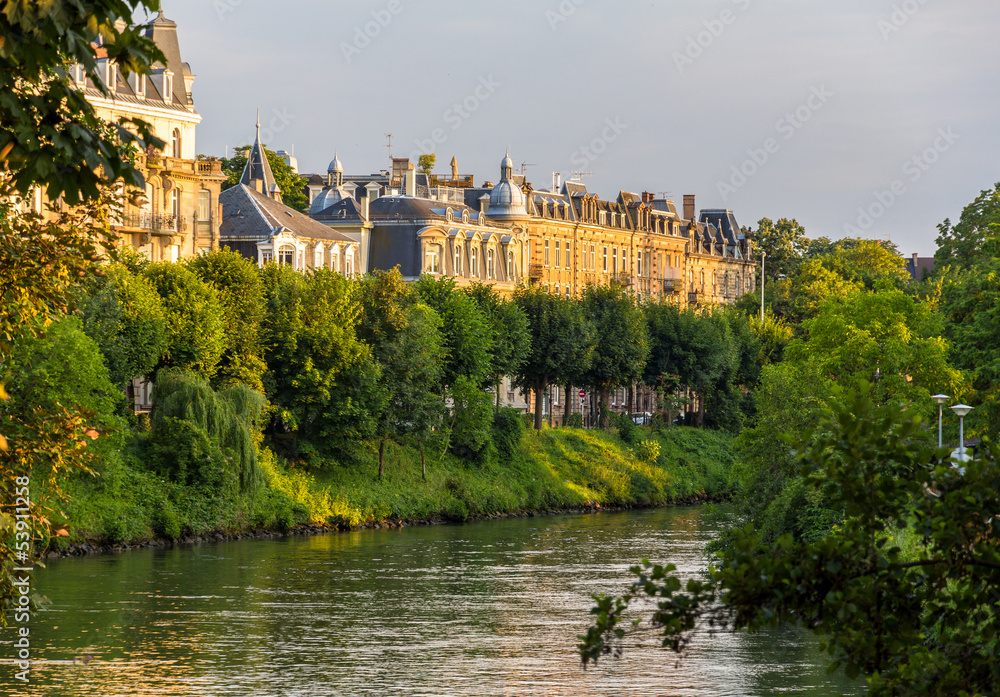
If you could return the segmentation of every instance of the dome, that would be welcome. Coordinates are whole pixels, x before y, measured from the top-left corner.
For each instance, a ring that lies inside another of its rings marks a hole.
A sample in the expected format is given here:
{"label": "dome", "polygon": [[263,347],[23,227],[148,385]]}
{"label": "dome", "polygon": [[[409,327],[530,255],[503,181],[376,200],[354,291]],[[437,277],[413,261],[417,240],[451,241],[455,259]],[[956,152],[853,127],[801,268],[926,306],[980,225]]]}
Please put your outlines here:
{"label": "dome", "polygon": [[502,161],[500,167],[501,165],[501,170],[510,169],[508,170],[513,170],[513,162],[508,153]]}
{"label": "dome", "polygon": [[330,163],[328,167],[328,173],[343,173],[343,167],[336,153],[335,152],[335,157]]}
{"label": "dome", "polygon": [[513,171],[513,163],[508,151],[501,163],[501,178],[499,183],[494,186],[490,195],[489,209],[488,216],[497,219],[513,217],[527,217],[525,197],[519,186],[512,181]]}
{"label": "dome", "polygon": [[315,196],[309,210],[309,216],[315,215],[347,198],[346,192],[341,187],[328,187]]}

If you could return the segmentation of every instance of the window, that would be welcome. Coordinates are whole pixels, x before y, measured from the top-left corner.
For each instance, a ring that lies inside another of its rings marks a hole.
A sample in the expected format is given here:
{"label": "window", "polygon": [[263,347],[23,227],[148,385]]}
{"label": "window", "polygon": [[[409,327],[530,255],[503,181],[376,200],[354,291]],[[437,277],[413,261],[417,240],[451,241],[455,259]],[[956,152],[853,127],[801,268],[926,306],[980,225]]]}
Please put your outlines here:
{"label": "window", "polygon": [[568,240],[565,247],[565,267],[568,269],[572,268],[572,259],[571,246]]}
{"label": "window", "polygon": [[588,269],[587,264],[587,246],[583,244],[583,252],[581,258],[581,270],[585,271]]}
{"label": "window", "polygon": [[487,252],[487,278],[491,279],[495,278],[495,255],[493,249],[489,249]]}
{"label": "window", "polygon": [[596,245],[591,243],[590,250],[590,267],[592,270],[596,270]]}
{"label": "window", "polygon": [[293,246],[289,245],[282,245],[278,251],[278,264],[284,266],[294,266],[294,260],[295,250]]}
{"label": "window", "polygon": [[705,274],[703,270],[701,273],[700,271],[700,283],[702,292],[704,292],[705,288]]}
{"label": "window", "polygon": [[478,262],[478,249],[476,245],[473,245],[470,250],[470,272],[473,277],[478,277],[479,273]]}
{"label": "window", "polygon": [[510,249],[507,253],[507,281],[514,281],[514,253]]}
{"label": "window", "polygon": [[544,242],[544,265],[549,267],[550,263],[550,242],[547,238]]}
{"label": "window", "polygon": [[330,255],[330,268],[335,271],[340,271],[340,262],[339,245],[335,244],[331,246]]}
{"label": "window", "polygon": [[318,269],[323,267],[323,248],[321,243],[317,243],[314,250],[314,255],[313,266]]}
{"label": "window", "polygon": [[618,249],[616,246],[612,251],[612,269],[613,275],[618,275]]}
{"label": "window", "polygon": [[560,268],[561,262],[561,242],[557,239],[554,244],[555,246],[555,268]]}
{"label": "window", "polygon": [[[657,269],[661,277],[665,277],[663,270],[664,269],[663,264],[663,255],[658,253],[657,258]],[[669,256],[667,258],[668,260],[667,262],[669,266]]]}
{"label": "window", "polygon": [[198,221],[207,221],[211,219],[211,192],[207,190],[200,190],[198,196]]}
{"label": "window", "polygon": [[426,247],[425,272],[432,274],[441,274],[441,244],[428,244]]}
{"label": "window", "polygon": [[607,215],[606,211],[599,211],[598,215],[598,219],[599,225],[603,226],[607,226]]}
{"label": "window", "polygon": [[[347,251],[345,259],[345,276],[349,277],[353,276],[355,272],[354,265],[354,250],[352,246]],[[440,246],[438,246],[439,255],[438,260],[439,268],[440,270]]]}
{"label": "window", "polygon": [[178,225],[180,214],[180,191],[175,187],[170,194],[170,212],[174,219],[174,225]]}
{"label": "window", "polygon": [[555,285],[554,288],[554,293],[557,297],[560,293],[560,289],[559,285]]}
{"label": "window", "polygon": [[179,128],[174,128],[172,135],[172,139],[171,143],[172,147],[172,156],[176,158],[182,158],[181,139],[181,132]]}
{"label": "window", "polygon": [[636,268],[638,277],[643,277],[643,252],[638,250],[637,255],[637,266]]}
{"label": "window", "polygon": [[571,290],[570,286],[567,285],[567,286],[565,290],[565,295],[566,299],[570,299],[571,297]]}
{"label": "window", "polygon": [[454,275],[459,276],[463,275],[462,252],[462,247],[457,241],[454,245]]}
{"label": "window", "polygon": [[608,272],[608,247],[604,245],[603,250],[603,272],[606,273]]}
{"label": "window", "polygon": [[261,257],[261,262],[265,265],[269,263],[273,262],[274,256],[272,251],[263,251]]}

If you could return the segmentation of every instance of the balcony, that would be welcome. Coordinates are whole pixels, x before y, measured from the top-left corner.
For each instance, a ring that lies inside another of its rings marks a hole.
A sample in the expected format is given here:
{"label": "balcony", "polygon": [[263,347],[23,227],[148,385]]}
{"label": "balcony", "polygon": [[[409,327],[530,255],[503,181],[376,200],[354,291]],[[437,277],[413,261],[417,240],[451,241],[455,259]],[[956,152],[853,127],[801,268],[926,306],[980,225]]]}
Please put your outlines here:
{"label": "balcony", "polygon": [[542,279],[544,272],[544,267],[540,264],[529,264],[529,278],[533,281],[537,281]]}
{"label": "balcony", "polygon": [[123,215],[115,216],[111,223],[112,227],[146,231],[151,233],[174,234],[186,227],[183,221],[179,221],[177,217],[172,215],[161,215],[155,214],[150,211],[135,211]]}

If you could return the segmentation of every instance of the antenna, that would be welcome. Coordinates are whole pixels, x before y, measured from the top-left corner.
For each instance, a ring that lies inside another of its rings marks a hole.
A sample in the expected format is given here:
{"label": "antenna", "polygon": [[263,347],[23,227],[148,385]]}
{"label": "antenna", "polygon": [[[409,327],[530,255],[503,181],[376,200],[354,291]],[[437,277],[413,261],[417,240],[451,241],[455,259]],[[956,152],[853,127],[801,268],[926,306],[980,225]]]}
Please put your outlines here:
{"label": "antenna", "polygon": [[385,136],[387,139],[387,145],[386,145],[389,155],[391,161],[392,158],[392,149],[391,151],[392,143],[392,133],[386,133]]}
{"label": "antenna", "polygon": [[523,162],[522,163],[519,169],[522,177],[524,176],[526,171],[529,167],[535,166],[537,165],[533,163],[529,163]]}
{"label": "antenna", "polygon": [[584,176],[589,176],[593,175],[593,172],[587,171],[573,171],[574,179],[582,182]]}
{"label": "antenna", "polygon": [[664,200],[672,200],[673,196],[672,192],[668,191],[662,191],[656,193]]}

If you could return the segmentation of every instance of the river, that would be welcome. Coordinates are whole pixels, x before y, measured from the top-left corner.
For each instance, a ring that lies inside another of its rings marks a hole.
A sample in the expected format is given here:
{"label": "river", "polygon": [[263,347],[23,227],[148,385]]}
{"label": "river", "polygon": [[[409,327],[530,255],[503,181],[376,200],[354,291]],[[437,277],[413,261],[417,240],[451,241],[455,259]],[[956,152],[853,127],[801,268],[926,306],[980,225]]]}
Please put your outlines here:
{"label": "river", "polygon": [[[714,532],[698,507],[609,514],[541,517],[258,541],[244,541],[55,561],[37,575],[36,587],[52,604],[31,623],[32,666],[30,687],[18,694],[54,696],[169,695],[245,696],[250,695],[532,696],[651,695],[858,695],[861,686],[838,675],[826,676],[814,639],[800,629],[699,638],[682,661],[649,642],[583,672],[575,648],[576,636],[586,629],[591,593],[620,591],[628,579],[627,568],[642,557],[673,563],[687,576],[704,568],[703,548]],[[3,656],[4,681],[13,668]],[[0,651],[13,651],[8,640]]]}

